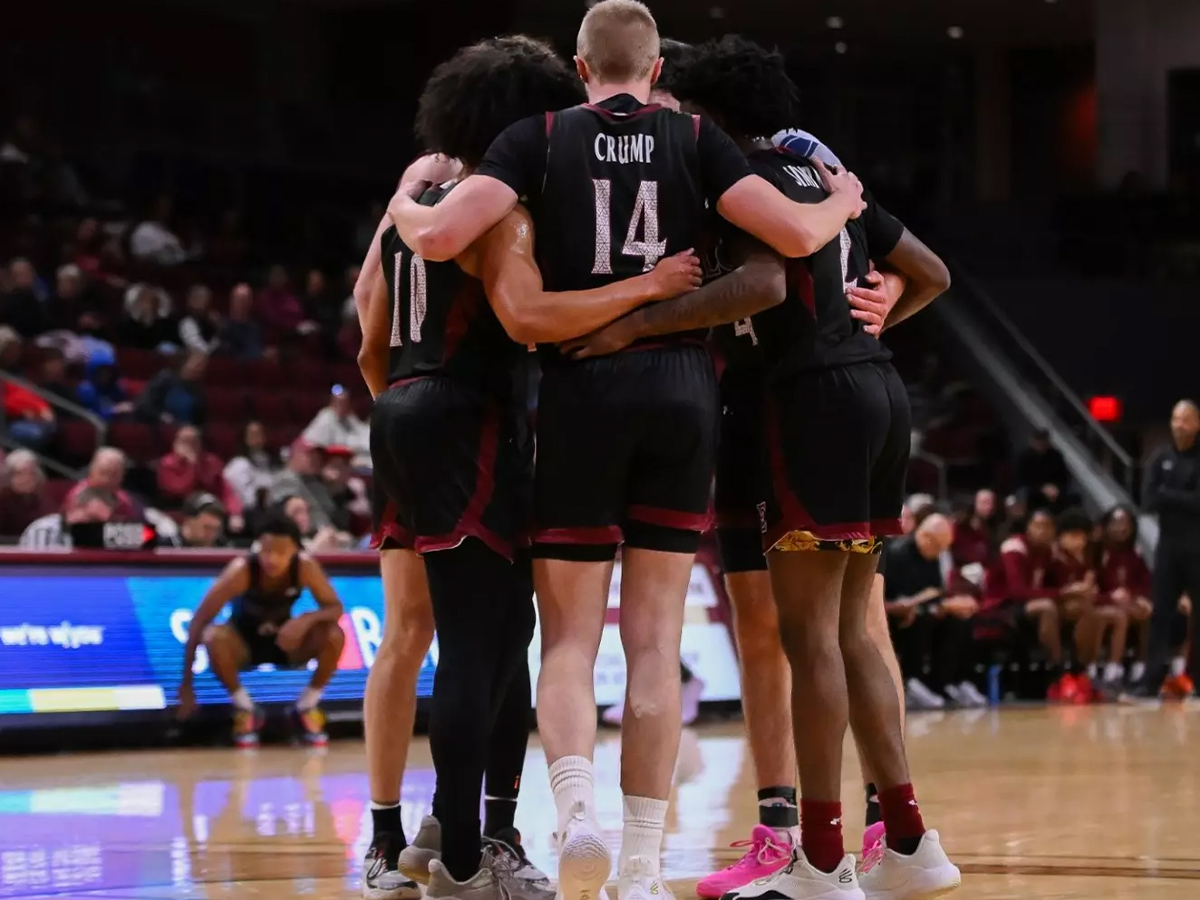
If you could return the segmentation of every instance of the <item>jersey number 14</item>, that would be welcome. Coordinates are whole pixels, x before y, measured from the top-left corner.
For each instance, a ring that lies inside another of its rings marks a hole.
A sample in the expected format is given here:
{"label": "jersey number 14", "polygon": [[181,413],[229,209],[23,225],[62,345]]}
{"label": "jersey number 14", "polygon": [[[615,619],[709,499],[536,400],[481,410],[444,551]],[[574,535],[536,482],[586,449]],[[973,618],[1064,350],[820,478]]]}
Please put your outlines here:
{"label": "jersey number 14", "polygon": [[[659,240],[658,187],[656,181],[642,181],[639,186],[632,215],[621,251],[623,255],[643,258],[643,273],[652,270],[665,253],[667,240]],[[595,259],[592,274],[601,275],[613,274],[612,261],[612,227],[611,216],[612,184],[610,179],[593,179],[595,207]],[[642,235],[641,241],[636,238],[640,227]]]}

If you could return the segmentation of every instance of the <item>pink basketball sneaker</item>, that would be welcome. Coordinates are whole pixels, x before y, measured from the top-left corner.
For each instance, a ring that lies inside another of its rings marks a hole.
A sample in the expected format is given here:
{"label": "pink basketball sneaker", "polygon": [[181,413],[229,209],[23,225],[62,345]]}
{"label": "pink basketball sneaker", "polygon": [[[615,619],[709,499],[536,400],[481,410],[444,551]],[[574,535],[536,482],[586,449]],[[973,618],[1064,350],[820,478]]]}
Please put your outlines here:
{"label": "pink basketball sneaker", "polygon": [[773,829],[760,824],[755,826],[750,840],[736,842],[730,846],[748,848],[744,856],[731,866],[708,876],[698,883],[696,890],[698,896],[707,900],[716,900],[728,892],[737,890],[757,879],[768,877],[784,867],[792,860],[792,840],[786,836],[782,837]]}
{"label": "pink basketball sneaker", "polygon": [[869,856],[876,845],[881,843],[885,833],[885,826],[883,822],[878,822],[866,828],[863,836],[862,849],[862,857],[864,860]]}

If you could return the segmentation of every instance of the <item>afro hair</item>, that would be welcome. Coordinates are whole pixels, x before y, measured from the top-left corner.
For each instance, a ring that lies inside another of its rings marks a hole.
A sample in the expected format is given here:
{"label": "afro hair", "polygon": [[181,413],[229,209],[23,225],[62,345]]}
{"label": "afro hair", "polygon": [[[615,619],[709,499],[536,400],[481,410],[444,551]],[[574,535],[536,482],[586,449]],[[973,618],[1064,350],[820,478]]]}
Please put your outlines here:
{"label": "afro hair", "polygon": [[679,101],[693,103],[720,120],[726,131],[745,137],[767,137],[783,129],[794,126],[798,118],[798,89],[786,72],[784,57],[777,51],[770,51],[742,36],[728,35],[718,40],[709,41],[684,53],[681,64],[674,67],[669,88]]}
{"label": "afro hair", "polygon": [[695,47],[684,42],[668,38],[662,38],[660,42],[660,54],[663,60],[663,64],[660,75],[655,87],[674,94],[674,80],[686,65]]}
{"label": "afro hair", "polygon": [[419,100],[415,129],[427,152],[437,152],[459,160],[467,167],[479,165],[492,141],[511,124],[527,117],[572,106],[584,101],[583,89],[574,71],[547,44],[519,35],[489,39],[461,49],[434,70]]}

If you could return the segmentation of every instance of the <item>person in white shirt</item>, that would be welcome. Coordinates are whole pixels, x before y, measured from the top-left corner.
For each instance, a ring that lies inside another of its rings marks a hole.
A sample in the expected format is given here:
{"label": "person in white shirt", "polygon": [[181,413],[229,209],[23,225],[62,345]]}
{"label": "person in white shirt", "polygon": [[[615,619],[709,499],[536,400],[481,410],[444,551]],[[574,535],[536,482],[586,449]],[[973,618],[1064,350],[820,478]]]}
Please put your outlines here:
{"label": "person in white shirt", "polygon": [[178,265],[187,259],[187,254],[179,237],[169,230],[168,225],[172,209],[172,200],[164,194],[156,200],[150,216],[136,226],[130,236],[130,250],[133,257],[140,261],[153,263],[164,266]]}
{"label": "person in white shirt", "polygon": [[353,466],[357,469],[370,469],[369,425],[355,416],[351,408],[351,399],[348,390],[339,384],[332,387],[330,404],[317,413],[313,420],[306,428],[302,436],[306,443],[316,447],[346,447],[354,452]]}
{"label": "person in white shirt", "polygon": [[258,505],[258,495],[260,491],[270,491],[276,473],[280,467],[278,459],[266,448],[266,435],[262,422],[252,421],[245,425],[241,452],[227,463],[223,472],[225,480],[241,499],[246,509],[252,509]]}

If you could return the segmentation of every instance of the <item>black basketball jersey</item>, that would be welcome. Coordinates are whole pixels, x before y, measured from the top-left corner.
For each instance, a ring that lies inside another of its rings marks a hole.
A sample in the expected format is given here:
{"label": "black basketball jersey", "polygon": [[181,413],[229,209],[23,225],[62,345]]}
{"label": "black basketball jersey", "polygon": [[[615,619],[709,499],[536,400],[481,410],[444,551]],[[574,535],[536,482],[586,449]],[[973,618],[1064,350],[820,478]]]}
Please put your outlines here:
{"label": "black basketball jersey", "polygon": [[[389,383],[424,375],[448,375],[506,403],[511,399],[513,368],[519,363],[525,350],[510,339],[488,303],[480,281],[464,272],[454,261],[428,262],[411,251],[400,239],[394,226],[385,230],[381,237],[382,264],[389,298],[390,345],[388,375]],[[448,193],[448,188],[432,188],[418,202],[432,207]]]}
{"label": "black basketball jersey", "polygon": [[250,585],[244,593],[232,601],[231,618],[280,626],[290,618],[292,607],[301,594],[300,577],[299,573],[301,557],[299,553],[294,556],[286,577],[280,586],[269,590],[263,583],[263,575],[257,554],[251,553],[247,558]]}
{"label": "black basketball jersey", "polygon": [[[785,302],[755,315],[749,324],[772,379],[798,372],[841,367],[857,363],[890,360],[890,352],[853,317],[845,292],[869,272],[870,254],[866,231],[860,220],[851,220],[838,236],[809,257],[787,261],[787,294]],[[759,150],[749,155],[753,170],[793,200],[802,203],[819,203],[828,196],[820,177],[809,160],[783,149]]]}
{"label": "black basketball jersey", "polygon": [[[752,320],[747,318],[736,322],[715,326],[712,331],[712,343],[725,371],[761,370],[764,365],[762,354]],[[738,267],[730,257],[730,241],[741,232],[714,213],[709,231],[705,238],[702,259],[705,284],[729,274]]]}

